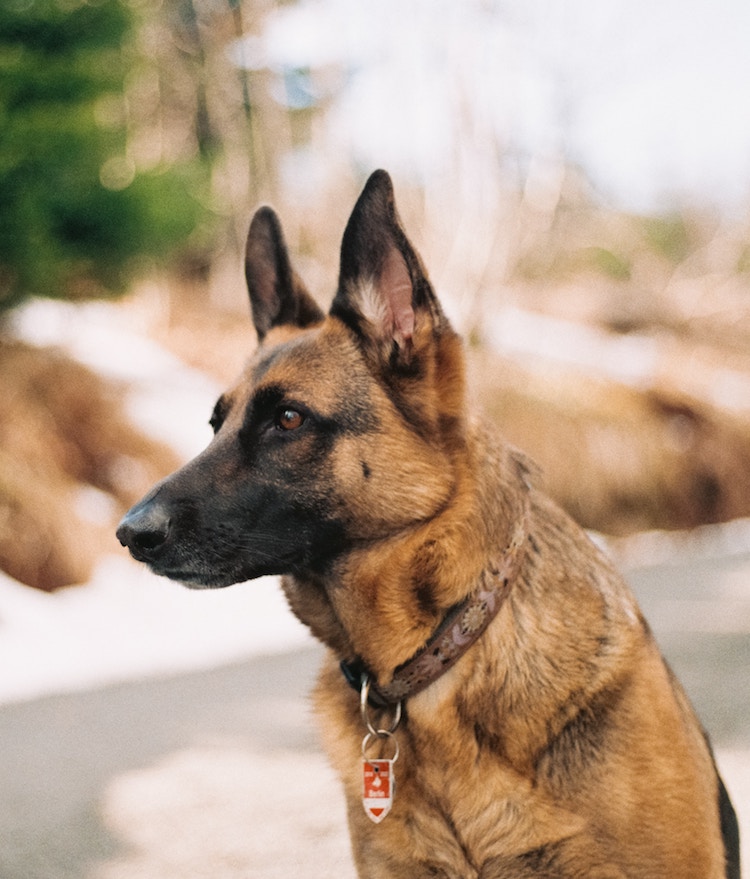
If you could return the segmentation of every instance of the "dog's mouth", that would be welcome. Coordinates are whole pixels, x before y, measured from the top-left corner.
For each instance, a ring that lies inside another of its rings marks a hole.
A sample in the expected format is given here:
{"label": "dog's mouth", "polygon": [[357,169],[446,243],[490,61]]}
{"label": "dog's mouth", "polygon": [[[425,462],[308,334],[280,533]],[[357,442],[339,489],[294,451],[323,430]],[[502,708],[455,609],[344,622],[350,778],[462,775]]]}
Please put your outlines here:
{"label": "dog's mouth", "polygon": [[171,567],[152,560],[146,564],[154,574],[161,576],[180,583],[187,588],[195,590],[222,589],[248,579],[235,570],[224,571],[213,568],[206,570],[197,569],[187,566]]}

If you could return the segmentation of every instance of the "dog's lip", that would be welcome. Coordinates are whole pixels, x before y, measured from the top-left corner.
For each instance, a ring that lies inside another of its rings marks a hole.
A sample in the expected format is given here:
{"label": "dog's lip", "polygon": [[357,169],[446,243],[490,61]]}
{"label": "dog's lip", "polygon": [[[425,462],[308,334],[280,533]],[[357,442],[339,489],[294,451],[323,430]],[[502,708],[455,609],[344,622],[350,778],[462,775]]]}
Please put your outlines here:
{"label": "dog's lip", "polygon": [[125,543],[122,543],[123,547],[126,547],[134,560],[147,564],[151,566],[158,563],[154,556],[155,556],[154,551],[143,551],[137,547],[129,546]]}
{"label": "dog's lip", "polygon": [[153,573],[174,580],[199,586],[207,585],[207,578],[197,572],[182,568],[176,569],[163,568],[157,565],[149,565]]}
{"label": "dog's lip", "polygon": [[187,588],[193,590],[211,590],[227,588],[232,583],[218,583],[211,581],[197,580],[193,578],[182,576],[173,578],[178,581]]}
{"label": "dog's lip", "polygon": [[180,583],[189,588],[196,589],[212,589],[225,588],[237,581],[230,575],[223,575],[215,572],[211,575],[207,575],[200,572],[183,568],[167,569],[161,568],[157,565],[149,565],[152,572],[158,575]]}

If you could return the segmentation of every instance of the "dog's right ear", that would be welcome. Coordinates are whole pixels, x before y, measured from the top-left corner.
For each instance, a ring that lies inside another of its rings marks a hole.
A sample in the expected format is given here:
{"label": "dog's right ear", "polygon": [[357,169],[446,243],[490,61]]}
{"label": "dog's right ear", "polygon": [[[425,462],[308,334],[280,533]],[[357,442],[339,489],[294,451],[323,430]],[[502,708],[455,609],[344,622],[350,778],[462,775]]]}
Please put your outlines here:
{"label": "dog's right ear", "polygon": [[245,256],[245,274],[251,305],[253,321],[260,343],[273,327],[284,325],[306,327],[324,320],[323,313],[291,266],[279,219],[270,207],[260,207],[253,217],[247,237]]}
{"label": "dog's right ear", "polygon": [[396,208],[392,181],[386,171],[378,170],[370,176],[351,214],[342,239],[338,290],[331,306],[330,314],[345,323],[357,336],[374,361],[392,370],[413,370],[417,361],[430,347],[435,339],[449,327],[417,253],[404,232]]}

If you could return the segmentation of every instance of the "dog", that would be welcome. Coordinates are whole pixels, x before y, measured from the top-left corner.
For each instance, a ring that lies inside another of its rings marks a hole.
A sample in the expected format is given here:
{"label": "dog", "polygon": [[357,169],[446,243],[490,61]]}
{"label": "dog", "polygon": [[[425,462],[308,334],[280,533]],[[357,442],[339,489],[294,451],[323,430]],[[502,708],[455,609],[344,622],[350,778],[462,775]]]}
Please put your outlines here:
{"label": "dog", "polygon": [[534,469],[521,453],[504,444],[467,397],[462,341],[447,319],[397,213],[391,179],[378,170],[369,179],[350,216],[341,244],[339,285],[326,315],[294,272],[276,213],[264,206],[254,215],[247,239],[245,272],[259,345],[237,385],[219,398],[210,420],[215,436],[203,453],[159,484],[123,518],[117,533],[121,543],[155,572],[197,588],[221,587],[264,575],[279,575],[291,609],[328,648],[314,696],[326,750],[344,785],[354,861],[362,879],[542,879],[740,879],[737,821],[705,735],[680,685],[669,670],[631,593],[603,553],[537,486]]}

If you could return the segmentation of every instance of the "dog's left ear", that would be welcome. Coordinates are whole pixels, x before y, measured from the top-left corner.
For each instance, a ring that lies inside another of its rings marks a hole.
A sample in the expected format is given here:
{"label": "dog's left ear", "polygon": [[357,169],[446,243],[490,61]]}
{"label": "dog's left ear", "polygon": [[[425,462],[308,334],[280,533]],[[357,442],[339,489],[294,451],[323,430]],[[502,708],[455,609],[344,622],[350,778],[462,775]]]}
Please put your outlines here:
{"label": "dog's left ear", "polygon": [[391,179],[385,171],[379,170],[371,175],[352,212],[343,236],[338,289],[331,307],[331,315],[340,319],[356,332],[361,339],[391,366],[406,365],[412,360],[417,332],[429,325],[430,331],[438,331],[446,321],[419,258],[402,229],[396,209]]}
{"label": "dog's left ear", "polygon": [[245,258],[245,272],[255,328],[260,343],[272,327],[283,325],[305,327],[324,320],[324,315],[291,266],[279,219],[271,207],[261,207],[252,219],[247,239]]}

